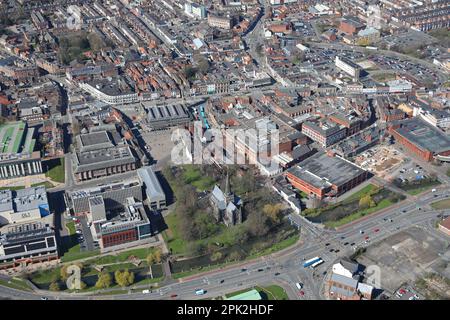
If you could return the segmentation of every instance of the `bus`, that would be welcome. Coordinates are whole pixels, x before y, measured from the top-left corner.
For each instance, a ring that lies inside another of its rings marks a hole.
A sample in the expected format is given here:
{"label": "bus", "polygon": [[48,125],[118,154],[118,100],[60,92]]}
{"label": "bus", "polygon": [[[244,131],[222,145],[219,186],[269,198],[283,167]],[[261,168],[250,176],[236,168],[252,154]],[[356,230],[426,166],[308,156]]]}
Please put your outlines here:
{"label": "bus", "polygon": [[314,269],[318,266],[324,262],[321,258],[320,260],[317,261],[310,266],[311,269]]}
{"label": "bus", "polygon": [[306,268],[317,262],[321,260],[320,257],[315,257],[313,258],[308,260],[303,263],[303,267]]}

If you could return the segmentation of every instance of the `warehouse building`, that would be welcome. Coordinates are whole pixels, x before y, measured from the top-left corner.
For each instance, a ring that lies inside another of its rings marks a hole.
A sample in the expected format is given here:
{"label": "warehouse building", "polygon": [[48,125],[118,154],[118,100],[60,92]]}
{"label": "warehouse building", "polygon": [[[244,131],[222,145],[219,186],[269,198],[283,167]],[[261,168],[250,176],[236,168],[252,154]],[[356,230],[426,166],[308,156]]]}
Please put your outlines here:
{"label": "warehouse building", "polygon": [[389,128],[389,131],[398,142],[416,156],[426,161],[431,161],[435,159],[448,162],[450,159],[450,138],[440,130],[424,121],[418,118],[413,118],[406,120],[397,122]]}
{"label": "warehouse building", "polygon": [[350,190],[361,183],[366,180],[368,176],[368,172],[364,170],[352,163],[342,158],[322,152],[314,155],[287,170],[286,175],[291,184],[296,188],[310,195],[315,196],[320,199],[327,197],[333,197],[338,196]]}
{"label": "warehouse building", "polygon": [[190,118],[189,113],[187,109],[184,105],[165,105],[163,106],[156,106],[148,107],[147,110],[148,114],[147,117],[149,125],[152,129],[160,129],[168,127],[178,126],[185,125],[189,124]]}

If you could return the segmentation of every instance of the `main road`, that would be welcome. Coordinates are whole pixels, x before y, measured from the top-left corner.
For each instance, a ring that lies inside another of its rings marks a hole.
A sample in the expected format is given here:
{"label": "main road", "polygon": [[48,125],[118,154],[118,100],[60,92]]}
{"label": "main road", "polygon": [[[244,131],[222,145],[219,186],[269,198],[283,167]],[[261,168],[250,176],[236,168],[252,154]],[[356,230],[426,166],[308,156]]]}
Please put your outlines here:
{"label": "main road", "polygon": [[[195,295],[195,289],[204,289],[207,293],[200,298],[213,298],[231,292],[257,285],[279,284],[286,290],[290,299],[318,299],[323,298],[321,288],[326,272],[334,262],[354,252],[355,248],[364,247],[382,240],[396,233],[416,225],[428,226],[431,221],[438,220],[437,216],[440,212],[429,208],[429,204],[440,199],[448,198],[450,190],[446,187],[441,187],[438,191],[425,193],[416,201],[407,200],[384,210],[361,219],[336,231],[319,229],[315,226],[305,223],[302,229],[301,241],[295,245],[279,252],[250,261],[180,279],[146,294],[140,291],[146,287],[140,287],[139,291],[125,294],[88,296],[83,294],[56,293],[45,291],[19,291],[11,288],[0,286],[0,297],[15,299],[39,299],[44,296],[50,299],[117,299],[121,300],[132,299],[194,299],[199,297]],[[315,271],[302,267],[303,261],[315,256],[319,256],[326,262]],[[298,296],[298,291],[295,286],[295,281],[304,283],[305,297]],[[330,252],[329,248],[338,249],[338,253]],[[365,241],[366,236],[370,237],[370,242]],[[380,230],[375,233],[375,228]]]}

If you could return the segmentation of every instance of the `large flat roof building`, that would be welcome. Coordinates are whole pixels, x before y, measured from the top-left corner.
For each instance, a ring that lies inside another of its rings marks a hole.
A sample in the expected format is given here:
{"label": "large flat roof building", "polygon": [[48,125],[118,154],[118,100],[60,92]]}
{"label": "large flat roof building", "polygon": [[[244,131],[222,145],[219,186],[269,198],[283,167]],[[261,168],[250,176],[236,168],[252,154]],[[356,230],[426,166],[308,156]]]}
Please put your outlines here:
{"label": "large flat roof building", "polygon": [[58,258],[57,246],[53,226],[54,222],[53,217],[50,213],[45,187],[41,186],[17,190],[0,190],[0,269],[4,269],[32,263],[52,260]]}
{"label": "large flat roof building", "polygon": [[183,105],[164,105],[162,106],[156,106],[148,107],[147,110],[148,113],[147,118],[149,124],[151,128],[155,129],[159,129],[169,127],[183,125],[187,125],[190,121],[190,115],[187,108]]}
{"label": "large flat roof building", "polygon": [[287,170],[286,176],[294,187],[310,195],[313,195],[321,199],[328,196],[339,196],[367,179],[367,172],[354,164],[346,160],[336,156],[331,156],[326,153],[322,152],[314,155]]}
{"label": "large flat roof building", "polygon": [[142,186],[140,180],[136,178],[132,178],[125,181],[117,182],[101,186],[97,186],[89,188],[84,188],[70,192],[66,194],[67,205],[75,216],[80,216],[85,215],[90,212],[90,204],[89,199],[98,196],[102,197],[107,209],[111,209],[122,208],[126,202],[126,198],[133,197],[139,201],[143,201],[142,192]]}
{"label": "large flat roof building", "polygon": [[130,148],[127,144],[115,144],[115,142],[110,136],[109,132],[105,131],[99,131],[77,136],[78,145],[79,151],[75,152],[73,156],[75,178],[79,181],[83,181],[129,171],[136,169],[136,160]]}
{"label": "large flat roof building", "polygon": [[406,120],[397,122],[390,128],[390,132],[398,142],[404,146],[411,152],[424,160],[429,161],[433,160],[435,158],[444,161],[450,161],[450,137],[440,130],[424,121],[416,118]]}
{"label": "large flat roof building", "polygon": [[20,122],[10,122],[0,125],[0,179],[6,179],[43,173],[42,172],[41,156],[39,151],[35,151],[35,146],[36,140],[33,138],[34,134],[34,128],[29,128],[25,122],[18,121]]}

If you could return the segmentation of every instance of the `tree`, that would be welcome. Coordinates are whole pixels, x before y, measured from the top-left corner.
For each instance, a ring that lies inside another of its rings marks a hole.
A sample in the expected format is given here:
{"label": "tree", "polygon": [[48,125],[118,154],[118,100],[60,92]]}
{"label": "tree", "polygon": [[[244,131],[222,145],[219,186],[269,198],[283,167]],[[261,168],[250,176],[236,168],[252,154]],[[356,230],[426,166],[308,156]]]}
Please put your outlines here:
{"label": "tree", "polygon": [[276,204],[266,204],[263,209],[263,211],[272,221],[276,223],[280,221],[281,217],[280,215],[282,207],[282,204],[278,203]]}
{"label": "tree", "polygon": [[184,72],[185,76],[188,80],[191,80],[195,78],[197,71],[194,67],[190,66],[188,66],[184,68]]}
{"label": "tree", "polygon": [[155,262],[157,263],[161,263],[162,257],[161,258],[162,254],[161,250],[157,249],[154,253]]}
{"label": "tree", "polygon": [[111,275],[107,272],[102,272],[98,277],[98,279],[95,285],[96,288],[101,289],[109,288],[110,287],[112,283],[112,279]]}
{"label": "tree", "polygon": [[259,211],[255,211],[250,215],[249,216],[247,220],[247,226],[249,231],[252,236],[256,236],[259,237],[263,235],[267,234],[268,230],[269,230],[268,221],[269,218],[263,214]]}
{"label": "tree", "polygon": [[305,61],[305,54],[302,52],[298,52],[297,55],[296,53],[292,59],[292,63],[295,64],[299,64]]}
{"label": "tree", "polygon": [[146,260],[149,266],[155,263],[156,260],[154,255],[155,254],[151,253],[146,257]]}
{"label": "tree", "polygon": [[80,289],[82,290],[86,289],[87,286],[86,283],[80,280]]}
{"label": "tree", "polygon": [[130,270],[126,270],[122,272],[119,270],[118,269],[115,273],[115,279],[116,283],[122,287],[126,287],[129,286],[134,283],[134,273],[129,271]]}
{"label": "tree", "polygon": [[207,74],[210,68],[210,65],[208,59],[202,56],[200,56],[197,62],[198,67],[197,69],[200,73],[205,74]]}
{"label": "tree", "polygon": [[366,195],[361,197],[359,203],[359,208],[361,209],[365,209],[367,208],[376,206],[376,204],[373,200],[370,194],[368,194]]}
{"label": "tree", "polygon": [[61,290],[60,286],[58,282],[55,281],[51,283],[49,287],[49,290],[52,291],[59,291]]}
{"label": "tree", "polygon": [[232,251],[229,257],[229,260],[234,261],[240,260],[242,257],[241,253],[237,251],[233,251],[233,253]]}
{"label": "tree", "polygon": [[211,255],[211,261],[216,261],[220,260],[223,256],[223,254],[219,251],[216,252]]}

